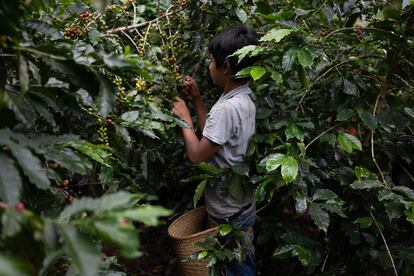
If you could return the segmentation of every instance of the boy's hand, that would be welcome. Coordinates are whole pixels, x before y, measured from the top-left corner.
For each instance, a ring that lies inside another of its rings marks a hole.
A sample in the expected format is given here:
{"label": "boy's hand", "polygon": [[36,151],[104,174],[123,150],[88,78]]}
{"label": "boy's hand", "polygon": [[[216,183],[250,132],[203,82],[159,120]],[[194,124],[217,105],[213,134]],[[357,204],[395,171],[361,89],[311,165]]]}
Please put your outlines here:
{"label": "boy's hand", "polygon": [[184,78],[183,83],[183,87],[184,93],[186,96],[190,101],[194,101],[200,99],[201,99],[201,97],[197,83],[191,76],[187,75]]}
{"label": "boy's hand", "polygon": [[181,119],[185,121],[191,126],[192,126],[192,121],[191,117],[190,112],[184,100],[177,96],[174,99],[172,112]]}

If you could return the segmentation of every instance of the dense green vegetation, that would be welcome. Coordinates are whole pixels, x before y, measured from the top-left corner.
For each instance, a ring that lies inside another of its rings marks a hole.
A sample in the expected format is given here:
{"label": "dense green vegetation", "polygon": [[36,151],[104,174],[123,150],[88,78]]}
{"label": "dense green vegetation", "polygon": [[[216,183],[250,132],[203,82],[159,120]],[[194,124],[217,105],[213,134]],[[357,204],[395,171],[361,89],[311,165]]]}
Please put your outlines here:
{"label": "dense green vegetation", "polygon": [[[248,149],[249,166],[234,168],[237,173],[249,171],[250,181],[244,185],[231,185],[233,196],[254,189],[258,205],[255,245],[258,269],[264,275],[273,275],[276,266],[281,275],[412,275],[414,268],[414,90],[414,10],[412,1],[298,0],[287,1],[235,0],[188,1],[148,1],[114,0],[103,1],[41,0],[12,1],[0,0],[0,265],[0,275],[121,275],[125,269],[116,263],[116,258],[100,251],[103,243],[118,247],[122,257],[135,258],[146,252],[139,252],[139,230],[145,227],[165,227],[166,218],[200,203],[203,187],[221,172],[207,165],[195,166],[186,161],[179,126],[184,123],[173,117],[170,111],[173,95],[182,95],[181,78],[189,73],[198,80],[206,101],[212,104],[220,94],[207,76],[208,43],[212,36],[226,26],[243,23],[257,29],[262,44],[244,48],[235,54],[241,59],[246,55],[261,56],[258,63],[239,74],[252,77],[251,86],[256,95],[257,130]],[[212,264],[218,259],[235,255],[221,253],[213,239],[202,253]]]}

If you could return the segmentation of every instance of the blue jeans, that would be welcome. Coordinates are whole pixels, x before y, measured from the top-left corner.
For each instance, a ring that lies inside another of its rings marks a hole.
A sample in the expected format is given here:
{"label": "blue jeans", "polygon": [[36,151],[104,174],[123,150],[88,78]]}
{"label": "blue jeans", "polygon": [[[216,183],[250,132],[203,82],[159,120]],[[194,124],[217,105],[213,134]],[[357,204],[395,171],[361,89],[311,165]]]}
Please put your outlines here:
{"label": "blue jeans", "polygon": [[[229,276],[251,276],[256,275],[256,267],[254,259],[254,254],[253,241],[254,237],[253,228],[255,221],[255,214],[256,208],[254,207],[248,209],[238,216],[229,220],[223,219],[214,219],[220,224],[230,224],[240,229],[243,233],[242,239],[241,243],[244,248],[250,248],[244,261],[240,263],[239,261],[235,260],[230,261],[223,264],[223,269],[224,275]],[[233,237],[227,237],[231,239]]]}

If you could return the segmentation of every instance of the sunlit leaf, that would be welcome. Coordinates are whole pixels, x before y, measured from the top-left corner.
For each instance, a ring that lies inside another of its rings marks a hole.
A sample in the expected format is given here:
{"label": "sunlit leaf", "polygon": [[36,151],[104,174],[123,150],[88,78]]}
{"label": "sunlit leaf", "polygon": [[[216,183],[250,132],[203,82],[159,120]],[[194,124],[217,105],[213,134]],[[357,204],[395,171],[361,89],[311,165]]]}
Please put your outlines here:
{"label": "sunlit leaf", "polygon": [[362,146],[361,143],[358,138],[354,136],[347,133],[342,133],[342,132],[338,134],[338,142],[341,148],[345,151],[349,153],[352,153],[354,149],[358,150],[362,150]]}
{"label": "sunlit leaf", "polygon": [[225,236],[229,234],[234,228],[233,225],[229,224],[221,224],[219,228],[219,232],[220,236]]}
{"label": "sunlit leaf", "polygon": [[298,172],[298,163],[296,159],[290,156],[284,156],[282,160],[282,165],[281,172],[282,176],[286,183],[289,183],[295,180],[297,176]]}
{"label": "sunlit leaf", "polygon": [[293,33],[293,29],[273,29],[265,35],[259,40],[264,42],[269,41],[273,41],[277,43],[281,41],[284,37],[288,36],[292,31]]}
{"label": "sunlit leaf", "polygon": [[364,180],[360,181],[356,181],[351,184],[350,187],[357,190],[366,189],[379,188],[384,186],[383,183],[377,180]]}
{"label": "sunlit leaf", "polygon": [[197,204],[199,200],[200,200],[204,193],[205,187],[207,183],[207,179],[205,180],[204,180],[198,185],[196,189],[193,198],[193,202],[195,208]]}

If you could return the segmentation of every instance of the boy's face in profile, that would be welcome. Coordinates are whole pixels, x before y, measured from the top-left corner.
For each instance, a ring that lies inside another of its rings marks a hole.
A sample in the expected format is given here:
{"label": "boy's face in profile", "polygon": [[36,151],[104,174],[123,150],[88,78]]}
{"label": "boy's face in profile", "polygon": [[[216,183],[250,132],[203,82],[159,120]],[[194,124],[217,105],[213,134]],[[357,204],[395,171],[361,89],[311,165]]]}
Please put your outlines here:
{"label": "boy's face in profile", "polygon": [[221,68],[217,68],[215,60],[213,56],[211,54],[210,56],[210,60],[209,67],[210,75],[214,84],[220,87],[223,87],[225,82],[226,72],[225,66],[224,66]]}

